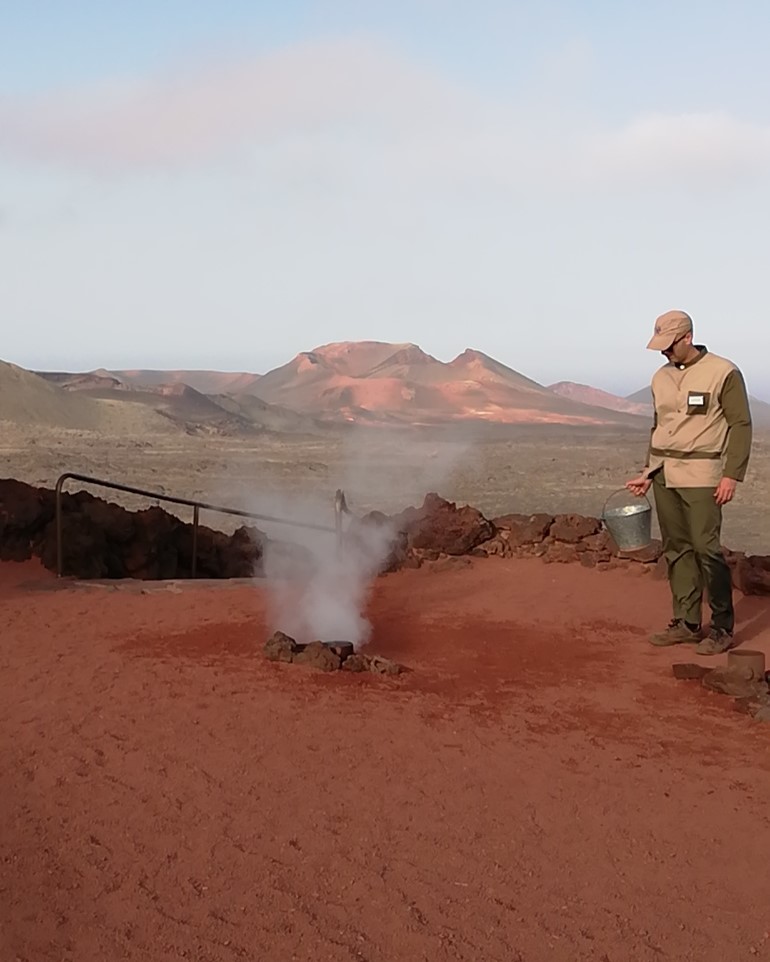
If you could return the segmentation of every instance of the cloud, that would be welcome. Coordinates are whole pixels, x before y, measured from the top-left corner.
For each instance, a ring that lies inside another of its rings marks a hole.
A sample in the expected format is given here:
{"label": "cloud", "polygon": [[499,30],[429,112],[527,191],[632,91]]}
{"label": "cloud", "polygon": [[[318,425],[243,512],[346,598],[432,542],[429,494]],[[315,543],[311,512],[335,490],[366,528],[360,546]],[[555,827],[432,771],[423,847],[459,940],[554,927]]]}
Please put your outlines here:
{"label": "cloud", "polygon": [[225,160],[251,161],[279,182],[360,183],[367,187],[389,181],[402,187],[451,188],[516,191],[540,187],[574,191],[589,187],[722,184],[766,175],[770,161],[770,129],[715,112],[637,116],[611,128],[574,107],[567,82],[561,85],[561,99],[535,82],[524,86],[515,97],[494,99],[454,82],[449,76],[408,59],[366,36],[293,45],[256,58],[189,66],[147,78],[76,91],[55,91],[43,97],[0,101],[0,151],[16,158],[101,172],[128,174],[167,170],[193,170]]}
{"label": "cloud", "polygon": [[130,168],[195,165],[247,145],[266,145],[299,136],[312,137],[332,132],[343,139],[354,125],[357,135],[368,130],[405,132],[417,128],[424,117],[445,117],[465,99],[461,91],[438,76],[385,50],[371,40],[354,39],[301,44],[255,59],[229,64],[209,64],[94,90],[56,92],[34,100],[0,102],[0,146],[12,154],[91,167]]}
{"label": "cloud", "polygon": [[766,176],[770,170],[770,128],[739,120],[723,113],[707,112],[672,115],[652,114],[637,118],[619,129],[596,134],[584,145],[583,158],[585,170],[613,178],[630,179],[646,182],[658,182],[672,180],[686,181],[692,179],[718,181],[757,176]]}

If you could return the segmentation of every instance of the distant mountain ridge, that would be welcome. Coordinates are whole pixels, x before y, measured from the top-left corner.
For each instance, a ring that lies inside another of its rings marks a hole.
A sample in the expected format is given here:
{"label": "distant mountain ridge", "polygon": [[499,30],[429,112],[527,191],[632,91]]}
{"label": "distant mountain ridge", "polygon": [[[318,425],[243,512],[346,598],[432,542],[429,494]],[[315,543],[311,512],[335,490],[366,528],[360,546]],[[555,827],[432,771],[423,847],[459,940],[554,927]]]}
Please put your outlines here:
{"label": "distant mountain ridge", "polygon": [[564,398],[480,351],[468,349],[449,362],[440,361],[414,344],[365,341],[329,343],[299,354],[285,364],[264,374],[253,391],[263,400],[322,418],[375,423],[431,424],[476,421],[504,424],[540,423],[583,424],[636,424],[636,416]]}
{"label": "distant mountain ridge", "polygon": [[549,389],[564,397],[584,403],[632,414],[643,416],[649,416],[652,411],[651,397],[647,399],[647,403],[629,398],[623,398],[608,392],[586,385],[569,381],[561,381],[549,386]]}
{"label": "distant mountain ridge", "polygon": [[156,385],[183,383],[203,394],[252,393],[253,386],[260,380],[261,374],[245,372],[225,372],[205,370],[123,370],[108,372],[93,372],[108,374],[129,385],[158,386]]}
{"label": "distant mountain ridge", "polygon": [[[0,372],[0,419],[22,419],[94,429],[106,411],[116,415],[133,409],[135,424],[142,410],[168,429],[229,435],[256,431],[321,432],[351,424],[435,426],[455,424],[601,426],[642,429],[648,425],[651,411],[648,387],[625,398],[577,382],[563,381],[545,386],[479,350],[468,348],[446,363],[412,344],[368,340],[322,344],[263,374],[198,370],[96,370],[88,372],[24,372],[8,364]],[[751,399],[756,424],[770,422],[770,405]]]}
{"label": "distant mountain ridge", "polygon": [[[190,434],[212,434],[231,436],[263,432],[317,433],[325,427],[315,420],[264,402],[246,393],[230,395],[204,394],[180,380],[163,381],[163,371],[151,371],[147,383],[142,383],[137,376],[129,381],[103,369],[87,373],[47,372],[35,373],[24,371],[23,390],[16,390],[14,403],[3,404],[3,384],[20,383],[17,375],[15,383],[0,368],[0,421],[9,413],[16,423],[40,423],[98,431],[106,411],[119,421],[121,413],[133,423],[144,420],[157,429],[170,430],[176,428]],[[217,372],[195,372],[209,377],[198,378],[199,382],[211,384],[229,383],[230,375]],[[249,386],[258,374],[240,382]],[[30,419],[29,412],[42,412]]]}

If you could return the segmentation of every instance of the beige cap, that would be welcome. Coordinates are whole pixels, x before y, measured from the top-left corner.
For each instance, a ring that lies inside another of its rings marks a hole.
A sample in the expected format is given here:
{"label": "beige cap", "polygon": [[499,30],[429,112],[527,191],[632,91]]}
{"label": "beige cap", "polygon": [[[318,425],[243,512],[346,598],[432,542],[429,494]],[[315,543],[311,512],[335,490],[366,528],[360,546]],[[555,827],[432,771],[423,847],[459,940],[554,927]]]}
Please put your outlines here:
{"label": "beige cap", "polygon": [[646,347],[651,350],[663,351],[669,348],[677,338],[687,333],[691,333],[693,328],[692,318],[686,313],[678,310],[673,310],[663,314],[657,318],[655,323],[654,334]]}

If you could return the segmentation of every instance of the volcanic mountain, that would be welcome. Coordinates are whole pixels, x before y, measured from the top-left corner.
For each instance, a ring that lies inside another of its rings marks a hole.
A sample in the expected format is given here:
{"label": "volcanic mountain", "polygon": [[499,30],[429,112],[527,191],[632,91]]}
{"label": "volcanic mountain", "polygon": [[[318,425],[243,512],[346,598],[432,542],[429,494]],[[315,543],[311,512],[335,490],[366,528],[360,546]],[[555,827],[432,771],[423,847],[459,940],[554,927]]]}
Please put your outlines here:
{"label": "volcanic mountain", "polygon": [[[350,424],[420,426],[460,424],[515,425],[548,424],[642,428],[648,419],[645,403],[633,404],[580,385],[568,391],[563,384],[547,388],[478,350],[467,349],[447,363],[408,343],[365,341],[330,343],[299,354],[289,362],[262,375],[211,371],[155,370],[110,371],[101,369],[85,373],[43,372],[37,375],[15,369],[49,399],[45,423],[97,424],[99,407],[112,415],[135,419],[146,414],[165,430],[180,428],[188,433],[240,434],[267,431],[315,433]],[[35,405],[15,399],[12,417],[34,417]]]}
{"label": "volcanic mountain", "polygon": [[352,421],[415,424],[479,421],[504,424],[551,423],[594,425],[611,424],[640,424],[635,416],[564,398],[479,351],[468,349],[446,364],[413,345],[366,341],[327,344],[299,354],[286,364],[265,374],[253,389],[263,400],[322,418]]}
{"label": "volcanic mountain", "polygon": [[649,416],[652,412],[651,398],[648,396],[646,403],[621,397],[591,386],[569,381],[561,381],[554,384],[549,385],[549,389],[562,397],[578,402],[621,412],[643,416]]}

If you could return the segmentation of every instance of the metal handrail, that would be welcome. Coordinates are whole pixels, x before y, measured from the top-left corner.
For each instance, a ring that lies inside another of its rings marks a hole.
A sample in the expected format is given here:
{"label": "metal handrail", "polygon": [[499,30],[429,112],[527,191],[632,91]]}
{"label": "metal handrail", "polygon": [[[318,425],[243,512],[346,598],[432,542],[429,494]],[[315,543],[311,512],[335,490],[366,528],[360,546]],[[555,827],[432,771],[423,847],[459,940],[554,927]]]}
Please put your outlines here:
{"label": "metal handrail", "polygon": [[343,535],[341,521],[341,512],[348,509],[339,490],[334,498],[335,522],[334,527],[287,519],[199,501],[162,494],[115,482],[67,471],[58,478],[55,488],[56,532],[57,548],[57,576],[62,578],[63,566],[62,510],[62,491],[64,483],[68,480],[77,480],[82,482],[138,495],[160,501],[193,508],[193,538],[191,568],[191,577],[195,579],[197,566],[197,548],[199,517],[200,508],[225,514],[257,520],[277,523],[299,528],[321,531],[336,535],[338,550],[341,550]]}

